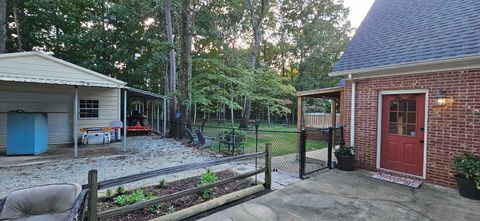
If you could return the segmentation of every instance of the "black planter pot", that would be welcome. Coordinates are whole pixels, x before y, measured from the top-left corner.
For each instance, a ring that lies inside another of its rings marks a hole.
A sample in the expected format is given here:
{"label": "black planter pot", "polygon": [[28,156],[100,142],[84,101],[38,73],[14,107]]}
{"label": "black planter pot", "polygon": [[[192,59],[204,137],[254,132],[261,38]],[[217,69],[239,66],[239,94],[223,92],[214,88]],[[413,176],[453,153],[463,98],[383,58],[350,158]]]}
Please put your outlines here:
{"label": "black planter pot", "polygon": [[336,154],[334,155],[336,156],[338,163],[337,168],[341,170],[348,171],[353,171],[354,169],[354,156],[340,156]]}
{"label": "black planter pot", "polygon": [[480,190],[477,189],[475,181],[464,178],[462,175],[455,175],[455,178],[458,186],[459,194],[464,197],[467,198],[475,200],[480,200]]}

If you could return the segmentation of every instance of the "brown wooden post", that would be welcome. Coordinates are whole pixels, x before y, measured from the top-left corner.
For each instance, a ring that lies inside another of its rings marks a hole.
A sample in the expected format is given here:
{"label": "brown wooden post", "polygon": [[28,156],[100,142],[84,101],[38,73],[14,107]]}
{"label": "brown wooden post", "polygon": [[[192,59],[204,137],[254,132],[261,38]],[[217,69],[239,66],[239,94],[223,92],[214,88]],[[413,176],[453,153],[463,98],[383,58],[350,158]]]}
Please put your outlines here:
{"label": "brown wooden post", "polygon": [[265,159],[265,180],[264,185],[266,189],[271,189],[272,176],[271,172],[272,170],[271,166],[272,154],[272,144],[267,142],[265,152],[266,152]]}
{"label": "brown wooden post", "polygon": [[332,108],[331,113],[332,119],[331,117],[332,123],[331,121],[332,125],[331,127],[335,130],[332,131],[331,137],[333,145],[335,146],[335,135],[337,126],[336,119],[337,101],[334,99],[332,99]]}
{"label": "brown wooden post", "polygon": [[88,174],[88,184],[89,188],[88,205],[88,210],[87,212],[89,221],[96,221],[98,220],[97,207],[98,189],[97,170],[90,170]]}
{"label": "brown wooden post", "polygon": [[302,128],[302,120],[303,112],[302,108],[303,104],[302,105],[303,99],[304,98],[300,95],[296,95],[298,96],[297,99],[297,147],[298,153],[300,150],[300,141],[301,137],[300,133]]}

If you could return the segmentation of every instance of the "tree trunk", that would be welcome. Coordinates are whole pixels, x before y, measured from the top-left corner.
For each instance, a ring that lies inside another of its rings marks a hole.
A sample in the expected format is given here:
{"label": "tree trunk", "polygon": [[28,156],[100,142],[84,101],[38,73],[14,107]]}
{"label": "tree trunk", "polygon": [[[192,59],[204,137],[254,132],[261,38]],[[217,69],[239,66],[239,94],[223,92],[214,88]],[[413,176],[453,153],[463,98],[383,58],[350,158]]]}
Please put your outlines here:
{"label": "tree trunk", "polygon": [[17,1],[14,1],[13,9],[14,19],[15,26],[16,30],[17,38],[17,43],[18,51],[23,51],[22,41],[21,38],[20,29],[20,25],[18,21],[17,5]]}
{"label": "tree trunk", "polygon": [[194,103],[194,112],[193,121],[193,125],[197,124],[196,123],[197,113],[197,103]]}
{"label": "tree trunk", "polygon": [[165,17],[166,33],[168,42],[171,48],[169,54],[169,77],[168,75],[169,81],[169,91],[171,95],[170,108],[170,134],[173,138],[176,134],[175,132],[178,128],[176,122],[177,102],[175,95],[176,89],[176,64],[174,44],[171,18],[171,14],[170,10],[171,2],[170,0],[165,0],[164,3]]}
{"label": "tree trunk", "polygon": [[182,138],[183,132],[186,127],[190,127],[190,110],[189,99],[190,101],[189,81],[191,77],[191,43],[192,45],[190,22],[191,24],[191,0],[182,0],[181,27],[181,48],[179,81],[179,85],[180,94],[178,106],[178,109],[181,114],[180,121],[180,128],[177,132],[176,137]]}
{"label": "tree trunk", "polygon": [[[265,12],[265,5],[267,0],[261,0],[260,13],[257,20],[254,15],[255,14],[253,5],[252,0],[249,0],[248,3],[249,3],[250,17],[251,22],[253,31],[253,35],[254,39],[253,44],[252,51],[249,59],[248,66],[251,77],[253,78],[258,53],[260,45],[261,37],[260,31]],[[239,128],[248,128],[251,111],[251,97],[247,94],[245,101],[245,108],[244,113],[242,117],[242,121]]]}
{"label": "tree trunk", "polygon": [[0,54],[5,53],[6,53],[6,37],[7,39],[6,30],[7,23],[6,20],[6,16],[7,10],[6,12],[7,4],[7,0],[0,0]]}
{"label": "tree trunk", "polygon": [[268,105],[267,108],[267,113],[268,125],[271,126],[271,120],[270,109]]}

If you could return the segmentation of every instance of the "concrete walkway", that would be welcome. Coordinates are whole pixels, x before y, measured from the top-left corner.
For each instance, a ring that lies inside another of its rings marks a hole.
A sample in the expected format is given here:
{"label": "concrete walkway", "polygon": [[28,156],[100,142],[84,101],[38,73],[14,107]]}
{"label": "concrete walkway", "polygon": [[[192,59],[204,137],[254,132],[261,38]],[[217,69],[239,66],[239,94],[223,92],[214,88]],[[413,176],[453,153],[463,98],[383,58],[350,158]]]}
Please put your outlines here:
{"label": "concrete walkway", "polygon": [[370,178],[370,172],[361,170],[353,172],[347,172],[336,170],[331,170],[318,175],[312,178],[286,187],[282,189],[203,218],[204,221],[221,221],[228,220],[241,221],[260,220],[264,221],[289,220],[457,220],[479,220],[480,214],[480,201],[474,201],[460,197],[456,190],[428,184],[423,184],[419,189],[415,189]]}

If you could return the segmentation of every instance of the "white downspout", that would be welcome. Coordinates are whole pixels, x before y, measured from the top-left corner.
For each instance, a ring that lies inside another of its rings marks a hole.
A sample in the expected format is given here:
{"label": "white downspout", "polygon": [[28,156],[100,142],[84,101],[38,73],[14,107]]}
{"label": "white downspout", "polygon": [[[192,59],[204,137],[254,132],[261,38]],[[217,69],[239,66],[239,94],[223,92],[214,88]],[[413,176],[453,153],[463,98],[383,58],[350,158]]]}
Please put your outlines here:
{"label": "white downspout", "polygon": [[[352,80],[352,87],[351,102],[350,127],[350,146],[354,146],[355,144],[354,140],[355,138],[355,106],[356,84],[354,80]],[[351,80],[351,75],[349,77]]]}

